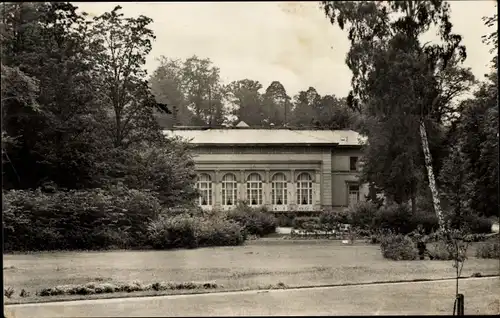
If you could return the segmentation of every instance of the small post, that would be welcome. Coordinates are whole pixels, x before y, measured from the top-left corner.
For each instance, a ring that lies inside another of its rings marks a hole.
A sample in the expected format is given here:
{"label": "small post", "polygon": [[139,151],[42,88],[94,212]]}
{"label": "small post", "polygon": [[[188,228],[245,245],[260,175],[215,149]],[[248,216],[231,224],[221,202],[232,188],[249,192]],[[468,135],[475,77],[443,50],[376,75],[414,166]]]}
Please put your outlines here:
{"label": "small post", "polygon": [[457,304],[457,316],[464,316],[464,295],[462,294],[457,294],[457,300],[456,298]]}

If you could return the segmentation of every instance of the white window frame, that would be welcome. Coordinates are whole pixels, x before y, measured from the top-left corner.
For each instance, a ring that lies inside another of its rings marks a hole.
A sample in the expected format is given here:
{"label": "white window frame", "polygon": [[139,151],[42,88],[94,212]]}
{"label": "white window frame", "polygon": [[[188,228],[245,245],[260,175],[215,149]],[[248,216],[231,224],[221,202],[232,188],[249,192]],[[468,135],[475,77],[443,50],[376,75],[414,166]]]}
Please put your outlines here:
{"label": "white window frame", "polygon": [[306,172],[302,172],[297,176],[296,187],[297,187],[296,192],[296,199],[297,205],[302,206],[308,206],[313,205],[313,180],[310,174]]}
{"label": "white window frame", "polygon": [[[222,181],[222,206],[227,207],[232,206],[236,206],[237,202],[237,181],[236,176],[232,173],[227,173],[223,176]],[[227,204],[229,200],[227,199],[230,199],[232,204]]]}
{"label": "white window frame", "polygon": [[[198,174],[197,183],[197,188],[200,193],[200,195],[198,199],[198,205],[202,207],[211,207],[213,204],[213,189],[212,180],[209,174],[203,173],[199,175]],[[205,204],[202,203],[206,200]]]}
{"label": "white window frame", "polygon": [[[252,173],[248,175],[246,184],[247,188],[247,197],[248,205],[251,206],[259,206],[263,204],[263,183],[260,174],[256,173]],[[254,202],[255,199],[255,204]]]}
{"label": "white window frame", "polygon": [[[347,186],[347,203],[348,207],[354,206],[356,204],[360,201],[360,188],[359,184],[353,183],[348,183]],[[357,195],[356,196],[356,202],[352,202],[351,198],[351,194]]]}
{"label": "white window frame", "polygon": [[[287,189],[287,182],[288,182],[284,173],[277,173],[273,175],[271,184],[272,186],[271,193],[272,205],[277,205],[279,206],[288,204]],[[278,202],[280,197],[282,198],[280,203]]]}

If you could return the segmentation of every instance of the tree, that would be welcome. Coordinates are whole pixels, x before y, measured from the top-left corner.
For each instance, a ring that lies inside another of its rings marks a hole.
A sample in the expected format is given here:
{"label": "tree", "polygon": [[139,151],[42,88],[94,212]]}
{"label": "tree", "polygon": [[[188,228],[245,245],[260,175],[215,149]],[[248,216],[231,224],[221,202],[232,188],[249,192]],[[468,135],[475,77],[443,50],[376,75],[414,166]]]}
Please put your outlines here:
{"label": "tree", "polygon": [[[405,117],[408,121],[404,132],[409,136],[418,132],[422,148],[436,215],[442,230],[446,229],[441,209],[433,171],[431,154],[429,148],[426,127],[426,122],[432,119],[431,114],[441,96],[437,86],[435,75],[446,68],[455,55],[459,62],[465,60],[465,47],[460,45],[461,36],[451,33],[452,25],[449,19],[449,5],[442,1],[405,1],[381,2],[367,1],[363,2],[323,1],[323,9],[333,25],[337,23],[342,30],[347,25],[351,46],[346,62],[353,73],[352,85],[353,89],[347,99],[354,109],[361,110],[368,108],[369,115],[380,122],[390,122],[389,118],[398,115],[395,124]],[[442,43],[428,45],[419,43],[419,36],[433,25],[437,26]],[[368,142],[371,146],[373,135],[369,133]],[[408,166],[413,170],[413,163],[409,159]],[[407,158],[411,158],[411,154],[400,154]],[[404,81],[397,83],[396,78]],[[415,179],[414,172],[410,178]],[[408,137],[413,140],[419,140],[413,137]]]}
{"label": "tree", "polygon": [[21,181],[13,163],[10,159],[9,154],[11,148],[16,146],[16,140],[17,136],[15,131],[8,131],[4,121],[8,121],[8,116],[15,116],[18,112],[11,111],[8,107],[14,107],[24,112],[25,107],[32,111],[38,111],[39,107],[37,100],[39,88],[39,84],[37,80],[27,75],[18,68],[11,68],[2,64],[1,67],[1,80],[2,84],[1,91],[2,119],[2,163],[8,164],[17,178],[19,184]]}
{"label": "tree", "polygon": [[219,68],[213,65],[210,59],[201,59],[195,55],[185,60],[181,70],[182,89],[189,109],[194,113],[194,124],[199,125],[218,125],[222,124],[224,113],[222,102],[223,93],[222,86],[220,82]]}
{"label": "tree", "polygon": [[[496,27],[495,31],[492,32],[488,34],[482,36],[483,42],[483,43],[493,46],[490,51],[491,53],[499,51],[498,50],[498,30]],[[486,26],[495,28],[495,26],[498,26],[498,15],[496,12],[495,14],[489,17],[483,17],[483,20]],[[495,55],[492,60],[493,67],[497,69],[497,61],[498,57],[499,56]],[[496,1],[495,6],[498,7],[498,1]]]}
{"label": "tree", "polygon": [[300,91],[294,98],[294,105],[292,111],[292,120],[291,120],[294,125],[307,127],[312,126],[316,118],[316,108],[319,103],[321,103],[321,96],[317,92],[315,88],[309,87],[307,91]]}
{"label": "tree", "polygon": [[151,87],[156,99],[160,102],[171,105],[173,116],[166,116],[156,115],[157,118],[165,121],[166,125],[171,126],[175,124],[188,125],[220,125],[225,121],[226,110],[223,104],[226,94],[225,89],[220,80],[219,68],[213,65],[210,59],[205,59],[193,56],[183,61],[172,59],[162,56],[160,59],[160,65],[154,72],[150,79]]}
{"label": "tree", "polygon": [[264,102],[263,102],[265,110],[267,122],[274,125],[278,126],[282,126],[287,124],[291,113],[291,105],[290,100],[291,98],[287,95],[286,90],[282,84],[278,81],[273,81],[267,88],[264,95]]}
{"label": "tree", "polygon": [[149,80],[152,92],[154,94],[156,101],[169,105],[173,114],[171,115],[162,114],[161,112],[156,112],[155,115],[161,126],[165,128],[171,128],[175,125],[190,125],[192,121],[193,113],[187,108],[187,104],[182,89],[182,61],[167,58],[163,56],[159,59],[160,65],[153,73]]}
{"label": "tree", "polygon": [[456,122],[451,141],[460,148],[466,167],[453,163],[453,153],[449,155],[448,161],[452,161],[448,173],[441,174],[441,179],[447,183],[452,182],[461,168],[469,173],[466,178],[467,182],[463,185],[471,210],[480,215],[489,216],[497,215],[498,209],[498,118],[497,98],[498,94],[496,70],[487,79],[475,93],[474,98],[462,102],[462,114]]}
{"label": "tree", "polygon": [[225,86],[226,96],[230,106],[233,110],[232,112],[235,117],[236,115],[236,121],[243,121],[251,126],[258,126],[263,124],[266,117],[264,111],[262,103],[262,96],[259,91],[262,89],[262,84],[257,81],[246,79],[234,81]]}
{"label": "tree", "polygon": [[92,75],[99,81],[99,87],[96,93],[108,112],[108,116],[101,127],[108,135],[112,139],[114,147],[126,147],[131,144],[146,140],[153,142],[162,137],[153,116],[153,111],[156,103],[146,80],[146,72],[144,68],[146,57],[152,49],[152,42],[155,37],[152,31],[147,27],[153,20],[142,15],[137,18],[126,18],[120,13],[121,7],[117,6],[111,11],[94,18],[92,26],[92,45],[95,62]]}
{"label": "tree", "polygon": [[348,108],[347,102],[345,98],[338,98],[334,95],[325,95],[319,104],[321,106],[317,108],[317,112],[316,117],[320,127],[328,129],[344,129],[351,128],[353,124],[355,115],[353,111]]}
{"label": "tree", "polygon": [[[24,188],[35,187],[46,181],[53,181],[64,187],[82,187],[92,179],[93,154],[96,150],[93,115],[98,112],[93,95],[93,81],[89,73],[89,54],[86,48],[88,27],[83,16],[76,13],[76,7],[68,3],[14,3],[4,5],[2,21],[3,25],[2,48],[4,66],[12,69],[17,74],[19,80],[24,81],[29,102],[34,105],[36,99],[37,109],[26,107],[19,107],[19,99],[10,98],[2,103],[3,119],[3,127],[9,136],[16,136],[16,147],[9,150],[9,163],[6,167],[4,183],[7,187],[17,187]],[[5,87],[12,95],[20,81],[9,81]],[[37,93],[33,94],[35,81],[38,86]],[[5,67],[6,77],[9,71]]]}
{"label": "tree", "polygon": [[97,187],[109,190],[117,183],[139,190],[150,189],[165,203],[173,205],[190,200],[195,196],[193,164],[188,147],[183,141],[164,137],[152,116],[153,107],[158,106],[150,92],[143,68],[145,54],[150,51],[152,33],[147,30],[148,18],[126,19],[118,12],[120,7],[90,21],[70,3],[6,3],[2,12],[2,91],[2,135],[10,137],[13,142],[8,145],[3,142],[4,188],[37,188],[49,182],[60,188],[72,189]]}
{"label": "tree", "polygon": [[439,176],[443,190],[441,195],[448,206],[448,216],[451,222],[451,226],[455,228],[460,228],[465,224],[461,224],[471,212],[470,208],[471,179],[469,163],[461,148],[461,144],[456,144],[452,146],[451,154],[445,159],[444,167]]}

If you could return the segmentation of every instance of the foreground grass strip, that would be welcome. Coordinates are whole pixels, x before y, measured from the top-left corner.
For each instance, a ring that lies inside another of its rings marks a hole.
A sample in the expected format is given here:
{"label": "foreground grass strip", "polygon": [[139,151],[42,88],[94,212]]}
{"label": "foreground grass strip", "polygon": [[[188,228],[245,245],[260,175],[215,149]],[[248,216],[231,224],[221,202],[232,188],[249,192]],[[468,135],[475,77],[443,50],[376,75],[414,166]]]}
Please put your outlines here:
{"label": "foreground grass strip", "polygon": [[[185,283],[177,283],[165,282],[142,285],[149,289],[139,290],[134,293],[130,292],[124,293],[123,291],[118,294],[109,293],[84,295],[80,294],[60,294],[54,297],[42,299],[35,302],[27,301],[9,300],[7,305],[17,305],[33,303],[47,303],[63,301],[73,301],[93,299],[103,299],[120,298],[137,297],[135,298],[149,297],[183,295],[193,295],[215,293],[226,293],[256,291],[262,291],[279,289],[286,290],[290,289],[293,290],[337,287],[360,286],[365,286],[383,284],[396,284],[441,281],[449,281],[454,279],[452,276],[447,278],[433,279],[391,280],[393,281],[378,281],[359,283],[327,284],[304,286],[288,286],[280,282],[274,285],[259,286],[257,289],[253,288],[224,289],[222,285],[218,285],[212,282],[202,283],[195,283],[191,282]],[[500,275],[486,275],[479,277],[460,277],[461,280],[467,280],[482,279],[490,277],[500,277]],[[58,296],[66,297],[73,296],[70,298],[59,298]],[[196,284],[197,288],[189,287]],[[152,289],[156,285],[158,290]],[[135,282],[131,284],[139,284]]]}
{"label": "foreground grass strip", "polygon": [[174,290],[212,289],[214,289],[222,287],[213,282],[183,282],[179,283],[167,282],[157,282],[150,284],[144,284],[136,281],[131,283],[116,284],[110,283],[97,283],[93,282],[82,285],[63,285],[50,288],[44,288],[38,291],[36,295],[43,296],[76,295],[89,295],[111,293],[125,292],[129,293],[153,290],[155,291]]}

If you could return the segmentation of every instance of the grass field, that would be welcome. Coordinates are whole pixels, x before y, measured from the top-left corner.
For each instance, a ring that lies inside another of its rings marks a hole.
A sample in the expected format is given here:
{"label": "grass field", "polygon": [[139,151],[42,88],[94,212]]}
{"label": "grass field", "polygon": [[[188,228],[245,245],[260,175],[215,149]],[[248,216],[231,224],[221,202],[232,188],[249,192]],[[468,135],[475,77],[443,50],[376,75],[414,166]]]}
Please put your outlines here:
{"label": "grass field", "polygon": [[[201,281],[213,281],[224,286],[216,290],[242,290],[263,288],[281,283],[289,287],[419,279],[453,278],[455,274],[451,261],[391,261],[382,258],[378,245],[356,244],[352,246],[344,245],[337,241],[295,241],[271,239],[264,239],[250,242],[246,246],[206,248],[190,250],[160,251],[67,252],[54,252],[4,255],[4,287],[10,286],[16,291],[11,299],[6,299],[6,303],[32,302],[61,299],[103,298],[159,294],[180,293],[180,291],[119,293],[82,296],[53,296],[47,297],[35,296],[35,291],[48,287],[69,284],[82,284],[99,281],[104,282],[121,282],[140,281],[146,283],[163,281],[178,282]],[[499,273],[499,261],[491,259],[478,259],[471,257],[465,263],[462,276],[467,277],[476,272],[486,275],[494,275]],[[20,298],[19,294],[22,288],[28,291],[31,296]],[[474,255],[474,249],[470,249],[470,255]]]}
{"label": "grass field", "polygon": [[[453,311],[454,297],[454,280],[449,281],[371,285],[347,286],[328,288],[296,289],[191,295],[121,299],[109,299],[51,303],[31,305],[5,306],[6,317],[27,317],[143,317],[244,316],[278,316],[362,315],[451,315]],[[461,285],[465,298],[465,314],[488,314],[492,315],[500,313],[500,302],[498,298],[500,287],[498,277],[462,280]]]}

